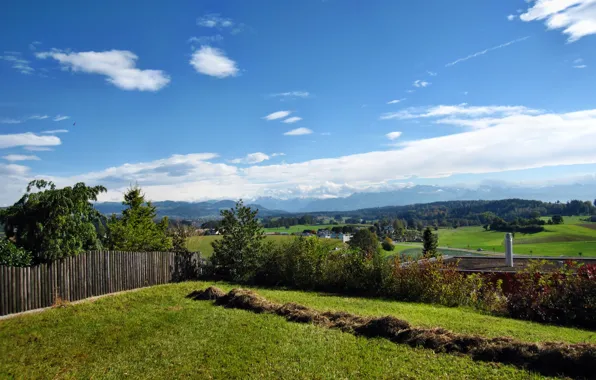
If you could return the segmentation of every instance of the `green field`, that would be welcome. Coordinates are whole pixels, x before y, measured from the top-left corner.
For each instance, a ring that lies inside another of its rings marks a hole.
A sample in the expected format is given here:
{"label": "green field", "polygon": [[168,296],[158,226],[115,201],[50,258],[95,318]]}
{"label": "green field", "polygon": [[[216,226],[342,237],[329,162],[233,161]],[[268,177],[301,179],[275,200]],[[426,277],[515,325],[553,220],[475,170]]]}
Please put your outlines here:
{"label": "green field", "polygon": [[[323,224],[321,225],[299,225],[291,226],[286,229],[285,227],[273,228],[264,228],[265,232],[283,232],[292,233],[301,232],[305,230],[312,230],[316,231],[320,229],[326,229],[324,228],[330,229],[334,227],[340,227],[346,224],[331,225],[333,224]],[[351,226],[370,227],[367,225],[363,225],[349,224]]]}
{"label": "green field", "polygon": [[[422,378],[496,378],[525,379],[539,376],[507,365],[472,361],[467,357],[435,353],[429,350],[394,344],[384,339],[370,339],[310,325],[288,322],[282,317],[214,306],[211,302],[190,300],[184,297],[192,291],[205,288],[211,283],[187,282],[153,287],[29,315],[0,320],[0,378],[156,378]],[[466,309],[350,297],[342,297],[306,292],[258,289],[260,294],[275,302],[295,302],[321,310],[341,310],[358,314],[378,316],[393,315],[418,326],[446,328],[460,333],[476,333],[491,337],[507,335],[526,341],[596,342],[596,333],[576,329],[551,326],[485,315]],[[233,286],[218,282],[217,286],[227,291]]]}
{"label": "green field", "polygon": [[[222,238],[219,236],[215,236],[198,236],[190,237],[187,241],[187,247],[190,251],[195,252],[200,251],[203,257],[209,257],[213,252],[213,248],[211,244],[214,240]],[[296,238],[295,236],[281,235],[265,235],[265,241],[281,242]],[[339,240],[335,239],[325,239],[332,245],[338,245],[342,243]]]}
{"label": "green field", "polygon": [[[546,231],[533,234],[516,234],[514,240],[514,253],[541,256],[578,256],[579,252],[584,256],[596,256],[596,223],[582,221],[580,217],[565,217],[565,224],[559,225],[545,225]],[[487,253],[496,252],[504,252],[503,238],[505,234],[502,232],[486,231],[480,226],[474,227],[463,227],[455,229],[439,229],[439,246],[446,247],[469,249],[475,250],[482,247]]]}

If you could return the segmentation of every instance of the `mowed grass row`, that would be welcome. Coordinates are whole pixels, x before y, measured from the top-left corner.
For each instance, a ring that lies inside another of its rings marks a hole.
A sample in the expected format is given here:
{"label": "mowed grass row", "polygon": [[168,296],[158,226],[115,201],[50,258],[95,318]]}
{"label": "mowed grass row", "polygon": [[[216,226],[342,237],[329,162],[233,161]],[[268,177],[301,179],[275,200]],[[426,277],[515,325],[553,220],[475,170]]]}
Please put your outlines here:
{"label": "mowed grass row", "polygon": [[[545,225],[546,231],[533,234],[516,234],[514,240],[514,253],[541,256],[578,256],[580,252],[584,256],[596,256],[596,229],[591,227],[596,224],[583,221],[578,217],[565,217],[565,224],[559,225]],[[503,240],[505,233],[496,231],[486,231],[480,226],[473,227],[463,227],[455,229],[439,229],[439,245],[456,248],[475,249],[481,248],[488,252],[504,252]]]}
{"label": "mowed grass row", "polygon": [[[0,320],[0,378],[171,378],[190,377],[213,378],[500,378],[522,379],[539,376],[505,365],[472,361],[468,358],[397,345],[383,339],[369,339],[305,324],[290,323],[281,317],[223,308],[206,301],[194,301],[184,298],[189,293],[213,284],[203,282],[187,282],[153,287],[35,314]],[[257,289],[260,294],[276,302],[295,302],[321,310],[341,310],[364,315],[393,315],[419,326],[447,328],[457,332],[482,334],[486,336],[508,335],[526,341],[556,340],[570,342],[596,342],[595,334],[581,330],[543,325],[484,315],[465,309],[292,291]],[[215,285],[227,291],[232,285],[219,283]]]}

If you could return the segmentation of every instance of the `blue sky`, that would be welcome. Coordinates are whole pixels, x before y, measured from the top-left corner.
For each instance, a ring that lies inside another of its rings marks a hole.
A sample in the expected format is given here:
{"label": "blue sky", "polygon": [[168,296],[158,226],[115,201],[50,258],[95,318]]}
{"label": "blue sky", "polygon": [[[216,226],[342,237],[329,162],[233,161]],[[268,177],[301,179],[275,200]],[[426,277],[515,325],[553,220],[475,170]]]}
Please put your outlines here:
{"label": "blue sky", "polygon": [[506,1],[319,1],[227,1],[135,2],[50,1],[5,1],[0,24],[0,205],[16,201],[30,179],[48,178],[63,186],[80,181],[105,184],[110,191],[104,199],[117,200],[130,183],[140,183],[151,199],[196,200],[263,196],[292,197],[329,197],[399,187],[408,184],[475,184],[495,179],[517,183],[525,181],[554,181],[595,174],[596,107],[593,94],[596,83],[596,5],[592,0]]}

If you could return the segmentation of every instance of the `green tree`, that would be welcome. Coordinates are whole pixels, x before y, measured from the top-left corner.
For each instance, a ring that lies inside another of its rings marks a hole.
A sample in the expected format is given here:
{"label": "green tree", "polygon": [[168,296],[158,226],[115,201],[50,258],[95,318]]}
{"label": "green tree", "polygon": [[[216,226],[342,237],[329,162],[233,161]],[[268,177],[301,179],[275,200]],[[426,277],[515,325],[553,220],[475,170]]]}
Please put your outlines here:
{"label": "green tree", "polygon": [[553,222],[553,224],[557,225],[559,224],[563,224],[564,221],[562,216],[560,215],[555,215],[551,218]]}
{"label": "green tree", "polygon": [[236,203],[235,208],[221,211],[222,220],[220,230],[223,235],[221,239],[213,241],[212,244],[214,251],[211,257],[211,261],[216,275],[222,276],[237,281],[246,281],[251,278],[258,266],[263,247],[264,231],[257,218],[258,210],[253,210],[249,207],[244,205],[242,199]]}
{"label": "green tree", "polygon": [[150,201],[146,201],[144,195],[139,187],[135,186],[128,190],[124,197],[123,205],[128,206],[122,213],[120,218],[113,214],[108,222],[108,233],[109,245],[113,250],[134,251],[166,251],[172,248],[172,239],[167,236],[168,218],[165,217],[157,223],[154,222],[157,216],[156,209]]}
{"label": "green tree", "polygon": [[378,240],[376,234],[368,229],[362,228],[355,233],[347,244],[352,248],[360,251],[366,255],[371,255],[377,251],[379,245]]}
{"label": "green tree", "polygon": [[428,226],[424,231],[423,236],[423,255],[426,257],[437,257],[438,255],[437,248],[438,244],[438,240],[437,235],[434,234]]}
{"label": "green tree", "polygon": [[93,207],[91,201],[96,201],[99,194],[107,190],[102,186],[89,187],[82,183],[78,183],[72,187],[66,187],[59,189],[51,182],[43,180],[36,180],[29,183],[25,194],[15,204],[0,212],[0,221],[4,226],[6,236],[15,242],[16,246],[32,253],[34,262],[44,262],[78,254],[87,250],[101,249],[101,243],[97,235],[95,225],[101,217],[100,213]]}
{"label": "green tree", "polygon": [[174,252],[178,252],[187,253],[189,252],[187,245],[187,241],[190,236],[192,236],[191,233],[192,228],[190,226],[186,226],[181,223],[174,223],[168,230],[168,234],[172,240],[172,246],[171,250]]}
{"label": "green tree", "polygon": [[18,247],[8,239],[0,239],[0,265],[10,266],[17,267],[26,267],[32,265],[32,257],[31,253],[23,249]]}
{"label": "green tree", "polygon": [[391,251],[394,249],[394,245],[392,240],[388,237],[383,238],[382,247],[385,251]]}

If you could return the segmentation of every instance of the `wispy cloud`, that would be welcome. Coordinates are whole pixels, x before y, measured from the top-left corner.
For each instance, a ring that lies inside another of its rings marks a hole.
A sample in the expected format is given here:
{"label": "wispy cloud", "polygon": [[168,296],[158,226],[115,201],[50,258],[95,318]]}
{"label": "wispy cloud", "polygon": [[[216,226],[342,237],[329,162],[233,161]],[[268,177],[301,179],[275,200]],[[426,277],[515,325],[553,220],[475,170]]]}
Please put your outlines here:
{"label": "wispy cloud", "polygon": [[294,123],[299,121],[303,119],[301,117],[293,116],[295,117],[290,117],[284,120],[283,119],[283,123]]}
{"label": "wispy cloud", "polygon": [[54,149],[46,147],[42,146],[25,146],[24,149],[28,151],[51,151]]}
{"label": "wispy cloud", "polygon": [[578,69],[582,69],[587,67],[587,65],[583,63],[583,59],[581,58],[577,58],[579,59],[575,59],[573,62],[574,65],[571,67]]}
{"label": "wispy cloud", "polygon": [[27,174],[29,170],[29,167],[21,165],[13,164],[4,164],[0,163],[0,175],[5,176],[23,176]]}
{"label": "wispy cloud", "polygon": [[403,133],[399,131],[396,131],[388,133],[385,135],[389,140],[393,140],[391,141],[398,139],[402,134]]}
{"label": "wispy cloud", "polygon": [[284,135],[291,136],[305,135],[312,134],[313,132],[313,131],[307,128],[296,128],[298,129],[294,129],[285,133],[284,134]]}
{"label": "wispy cloud", "polygon": [[396,104],[401,102],[407,99],[403,98],[402,99],[398,99],[392,100],[386,103],[389,104]]}
{"label": "wispy cloud", "polygon": [[59,129],[55,130],[48,130],[40,132],[43,134],[53,134],[64,133],[68,133],[69,131],[65,129]]}
{"label": "wispy cloud", "polygon": [[0,124],[18,124],[23,123],[29,120],[43,120],[49,118],[49,116],[47,115],[33,115],[29,116],[20,118],[8,118],[0,119]]}
{"label": "wispy cloud", "polygon": [[68,119],[71,117],[69,116],[58,115],[53,118],[53,121],[57,122]]}
{"label": "wispy cloud", "polygon": [[276,97],[289,99],[290,98],[307,98],[311,96],[310,92],[304,91],[289,91],[291,92],[287,92],[270,94],[271,97]]}
{"label": "wispy cloud", "polygon": [[7,148],[22,146],[53,146],[60,145],[61,141],[58,137],[54,136],[41,136],[28,132],[26,133],[10,134],[6,134],[0,135],[0,149]]}
{"label": "wispy cloud", "polygon": [[273,153],[272,152],[271,157],[284,156],[287,154],[280,152],[278,153]]}
{"label": "wispy cloud", "polygon": [[469,106],[465,103],[457,105],[442,105],[427,107],[412,107],[396,112],[383,113],[380,117],[381,120],[399,119],[402,120],[424,118],[441,118],[458,117],[475,118],[488,115],[497,115],[501,117],[516,115],[533,115],[542,113],[542,111],[521,106]]}
{"label": "wispy cloud", "polygon": [[423,80],[417,80],[413,82],[413,86],[419,88],[427,87],[427,86],[431,85],[431,83]]}
{"label": "wispy cloud", "polygon": [[30,65],[30,61],[23,58],[21,52],[9,51],[5,51],[3,55],[0,55],[0,59],[10,63],[12,68],[18,71],[22,74],[28,75],[33,73],[35,70]]}
{"label": "wispy cloud", "polygon": [[[254,152],[256,153],[251,153],[246,155],[245,157],[241,158],[234,159],[229,161],[230,163],[239,164],[253,164],[262,162],[268,160],[275,155],[272,154],[271,156],[261,152]],[[277,155],[284,155],[282,154],[274,154]]]}
{"label": "wispy cloud", "polygon": [[217,35],[209,36],[205,36],[193,37],[189,38],[188,42],[194,45],[196,44],[199,45],[208,45],[213,43],[217,43],[223,41],[224,37],[219,34],[215,34]]}
{"label": "wispy cloud", "polygon": [[510,22],[511,21],[515,20],[517,16],[512,14],[511,14],[507,16],[507,18]]}
{"label": "wispy cloud", "polygon": [[15,154],[11,154],[9,155],[3,156],[2,158],[8,161],[19,161],[36,160],[40,160],[40,158],[34,155],[23,155]]}
{"label": "wispy cloud", "polygon": [[229,28],[234,26],[234,22],[228,18],[221,17],[220,14],[215,13],[211,13],[203,16],[197,19],[197,25],[204,27],[211,28]]}
{"label": "wispy cloud", "polygon": [[33,51],[34,51],[38,48],[36,47],[42,44],[40,41],[33,41],[33,42],[29,44],[29,49]]}
{"label": "wispy cloud", "polygon": [[37,120],[43,120],[49,118],[49,116],[47,115],[31,115],[33,116],[29,116],[28,119]]}
{"label": "wispy cloud", "polygon": [[438,74],[437,72],[429,71],[427,71],[427,74],[434,77],[435,76],[439,75]]}
{"label": "wispy cloud", "polygon": [[239,71],[236,62],[227,57],[222,50],[208,46],[201,46],[201,48],[193,53],[190,63],[195,69],[198,72],[207,75],[219,78],[223,78],[237,75]]}
{"label": "wispy cloud", "polygon": [[573,68],[578,69],[583,69],[587,67],[587,65],[583,64],[579,65],[574,65]]}
{"label": "wispy cloud", "polygon": [[284,118],[291,114],[292,111],[282,110],[284,111],[277,111],[267,115],[268,116],[262,117],[265,119],[270,121]]}
{"label": "wispy cloud", "polygon": [[596,2],[593,0],[537,0],[526,12],[520,15],[520,19],[525,22],[538,21],[544,20],[548,29],[563,29],[562,33],[568,35],[568,42],[574,42],[588,35],[596,34]]}
{"label": "wispy cloud", "polygon": [[69,69],[74,72],[81,72],[106,76],[106,81],[123,90],[158,91],[167,85],[170,81],[170,77],[161,70],[142,70],[136,67],[136,63],[138,56],[129,51],[114,50],[99,52],[92,51],[86,52],[64,52],[56,49],[46,52],[42,52],[36,53],[36,58],[43,59],[51,58],[57,61],[65,68]]}
{"label": "wispy cloud", "polygon": [[511,45],[520,42],[527,40],[530,37],[528,36],[520,38],[489,48],[485,49],[481,51],[474,53],[462,58],[460,58],[445,65],[447,67],[453,66],[457,64],[468,60],[485,54],[491,51],[497,50]]}
{"label": "wispy cloud", "polygon": [[0,119],[0,123],[3,124],[19,124],[24,122],[22,119],[6,118],[2,119]]}

